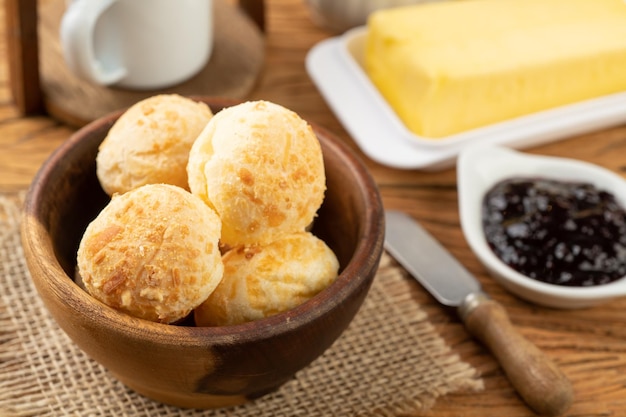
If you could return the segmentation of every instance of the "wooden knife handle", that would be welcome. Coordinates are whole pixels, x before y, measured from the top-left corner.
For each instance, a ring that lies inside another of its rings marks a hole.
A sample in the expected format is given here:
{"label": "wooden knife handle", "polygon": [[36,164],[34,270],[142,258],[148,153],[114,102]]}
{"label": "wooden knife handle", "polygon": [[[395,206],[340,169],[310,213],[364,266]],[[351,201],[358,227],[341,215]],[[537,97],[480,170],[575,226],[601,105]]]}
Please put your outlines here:
{"label": "wooden knife handle", "polygon": [[512,324],[504,308],[498,302],[484,297],[462,316],[467,328],[471,334],[487,346],[498,360],[512,384],[520,395],[531,408],[540,415],[551,416],[558,416],[565,412],[573,402],[573,390],[570,382],[554,363],[541,351],[517,331]]}

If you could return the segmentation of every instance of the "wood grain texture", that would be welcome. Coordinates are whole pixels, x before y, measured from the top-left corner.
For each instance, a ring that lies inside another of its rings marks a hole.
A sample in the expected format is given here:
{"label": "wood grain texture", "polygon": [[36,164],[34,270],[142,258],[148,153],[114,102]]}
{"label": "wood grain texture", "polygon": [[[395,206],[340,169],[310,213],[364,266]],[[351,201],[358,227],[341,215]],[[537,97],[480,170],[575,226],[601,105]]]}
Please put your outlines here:
{"label": "wood grain texture", "polygon": [[[539,307],[516,298],[494,282],[471,252],[462,235],[457,208],[456,173],[454,169],[433,173],[410,170],[401,171],[385,167],[369,160],[360,153],[378,183],[386,206],[406,211],[419,221],[472,272],[480,279],[486,292],[505,306],[512,322],[522,334],[556,362],[573,384],[575,399],[566,416],[615,417],[626,415],[626,300],[622,299],[585,310],[563,311]],[[323,99],[306,73],[304,61],[307,52],[316,42],[333,35],[313,25],[303,0],[268,0],[266,10],[266,36],[265,65],[255,87],[247,98],[271,100],[286,106],[337,134],[353,149],[358,149]],[[429,314],[433,324],[454,350],[481,372],[486,388],[482,393],[448,395],[440,399],[431,410],[418,414],[423,417],[475,417],[494,416],[523,417],[535,415],[517,395],[491,353],[471,337],[454,312],[443,309],[415,283],[413,296]],[[9,86],[7,62],[0,62],[0,192],[15,192],[26,188],[39,166],[49,153],[68,137],[73,130],[51,119],[43,117],[22,118],[12,102]],[[570,138],[559,142],[530,149],[531,153],[571,157],[593,162],[626,176],[626,125]],[[6,42],[2,39],[0,51],[6,53]]]}
{"label": "wood grain texture", "polygon": [[16,105],[23,114],[34,114],[42,111],[42,95],[40,87],[39,66],[31,64],[38,59],[38,53],[37,0],[5,0],[6,8],[5,24],[8,49],[8,61],[11,78],[11,89]]}
{"label": "wood grain texture", "polygon": [[471,310],[462,315],[469,332],[485,344],[498,360],[508,377],[512,385],[529,406],[533,410],[541,415],[550,416],[559,416],[568,410],[573,401],[573,393],[571,384],[555,363],[546,356],[538,347],[522,336],[512,324],[503,306],[494,300],[481,298]]}

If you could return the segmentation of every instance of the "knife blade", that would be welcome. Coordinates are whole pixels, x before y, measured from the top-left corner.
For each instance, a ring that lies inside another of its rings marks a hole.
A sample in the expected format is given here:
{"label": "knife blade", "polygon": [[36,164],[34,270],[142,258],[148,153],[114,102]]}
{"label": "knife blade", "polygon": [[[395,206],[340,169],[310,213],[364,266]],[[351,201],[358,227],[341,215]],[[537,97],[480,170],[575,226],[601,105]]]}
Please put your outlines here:
{"label": "knife blade", "polygon": [[497,359],[511,383],[528,406],[540,415],[555,416],[562,414],[570,407],[573,400],[573,390],[570,382],[557,366],[539,349],[515,329],[502,305],[489,297],[483,292],[477,279],[468,271],[432,236],[417,222],[406,213],[395,211],[386,211],[385,217],[386,223],[385,249],[426,289],[442,304],[456,308],[469,333],[483,343]]}

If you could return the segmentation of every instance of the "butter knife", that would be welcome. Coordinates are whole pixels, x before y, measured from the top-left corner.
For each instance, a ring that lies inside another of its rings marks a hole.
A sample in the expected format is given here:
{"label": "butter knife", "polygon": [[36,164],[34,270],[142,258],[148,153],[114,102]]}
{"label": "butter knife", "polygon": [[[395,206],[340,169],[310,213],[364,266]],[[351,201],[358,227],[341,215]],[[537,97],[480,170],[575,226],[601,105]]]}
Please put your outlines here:
{"label": "butter knife", "polygon": [[540,415],[553,416],[561,415],[569,408],[573,400],[573,390],[570,382],[555,364],[533,344],[516,331],[502,305],[491,299],[482,291],[480,283],[434,238],[420,225],[407,214],[395,211],[386,211],[386,227],[385,248],[408,272],[442,304],[456,308],[469,333],[486,345],[497,359],[511,383],[527,405]]}

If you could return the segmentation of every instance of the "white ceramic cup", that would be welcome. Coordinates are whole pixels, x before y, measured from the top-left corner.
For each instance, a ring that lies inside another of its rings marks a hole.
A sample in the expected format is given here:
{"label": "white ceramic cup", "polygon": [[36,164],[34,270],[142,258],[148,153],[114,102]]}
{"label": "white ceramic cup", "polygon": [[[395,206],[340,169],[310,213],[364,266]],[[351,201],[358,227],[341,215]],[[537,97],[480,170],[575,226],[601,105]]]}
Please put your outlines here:
{"label": "white ceramic cup", "polygon": [[213,47],[213,0],[67,0],[67,8],[61,21],[60,36],[65,61],[71,71],[79,77],[100,85],[146,90],[168,87],[187,80],[201,70],[209,60]]}

